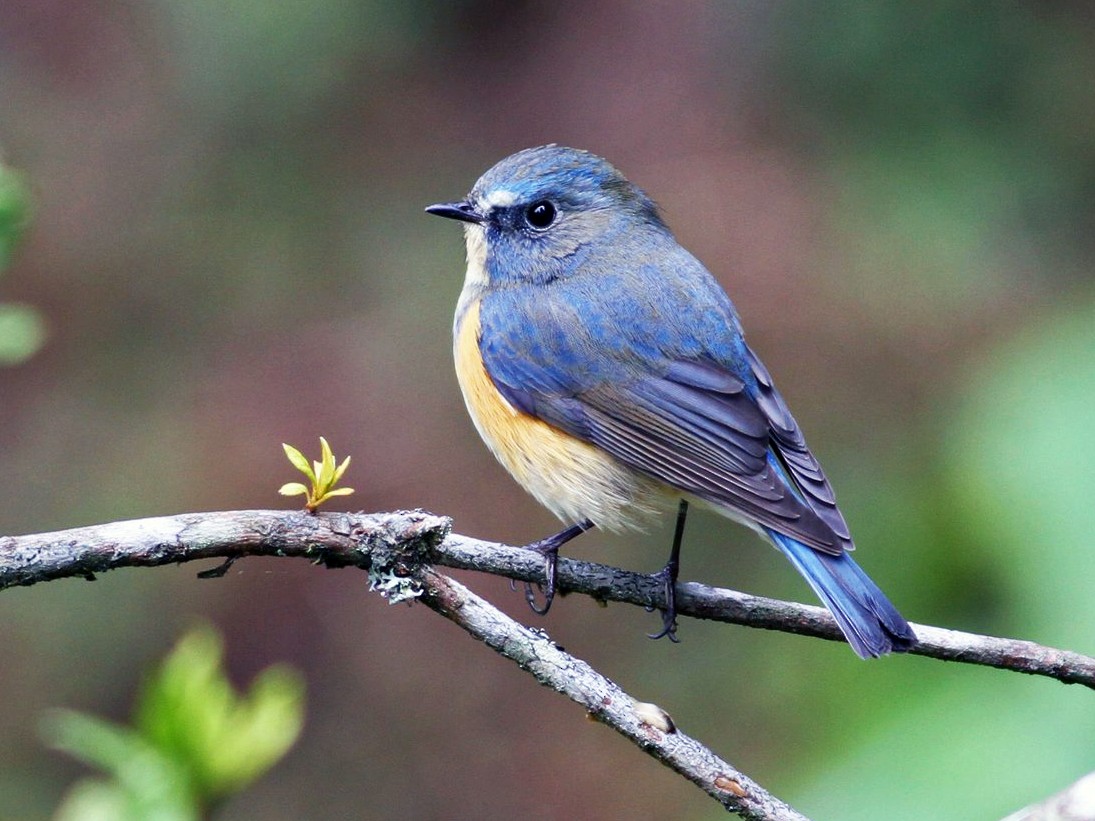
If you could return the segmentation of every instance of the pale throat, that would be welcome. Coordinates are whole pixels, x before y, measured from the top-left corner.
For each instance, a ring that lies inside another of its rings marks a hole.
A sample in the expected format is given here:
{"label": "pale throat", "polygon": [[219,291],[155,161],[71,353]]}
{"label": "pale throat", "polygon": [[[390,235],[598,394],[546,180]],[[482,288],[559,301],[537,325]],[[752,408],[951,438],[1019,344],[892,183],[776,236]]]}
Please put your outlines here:
{"label": "pale throat", "polygon": [[458,301],[455,320],[458,327],[470,304],[484,292],[489,283],[489,277],[486,269],[487,247],[486,229],[482,225],[472,224],[465,224],[464,229],[467,258],[467,267],[463,287]]}

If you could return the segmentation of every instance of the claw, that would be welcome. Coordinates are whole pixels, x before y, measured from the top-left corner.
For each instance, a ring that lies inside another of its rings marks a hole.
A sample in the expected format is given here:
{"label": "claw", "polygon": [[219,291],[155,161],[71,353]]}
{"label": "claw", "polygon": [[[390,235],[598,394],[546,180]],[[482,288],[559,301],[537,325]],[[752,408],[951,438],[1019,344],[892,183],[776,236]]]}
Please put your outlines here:
{"label": "claw", "polygon": [[197,573],[197,577],[202,579],[217,578],[223,577],[237,560],[239,556],[230,556],[225,559],[223,563],[215,567],[204,570]]}
{"label": "claw", "polygon": [[557,562],[559,549],[562,545],[593,527],[594,523],[587,519],[544,539],[524,546],[524,548],[541,554],[544,559],[545,579],[544,583],[536,585],[544,596],[543,606],[538,605],[532,582],[525,582],[525,598],[530,608],[540,616],[547,614],[555,597],[557,578]]}
{"label": "claw", "polygon": [[544,604],[540,607],[536,601],[536,595],[533,589],[533,583],[525,582],[525,598],[531,610],[541,616],[546,615],[550,608],[555,596],[557,576],[557,561],[559,544],[544,545],[537,543],[526,548],[543,554],[544,562],[545,583],[536,585],[544,597]]}
{"label": "claw", "polygon": [[675,587],[679,571],[679,558],[689,503],[682,499],[679,504],[674,539],[669,559],[663,569],[653,576],[664,584],[665,604],[662,614],[662,629],[654,634],[648,634],[649,638],[656,640],[667,636],[672,643],[680,643],[677,634],[677,615]]}
{"label": "claw", "polygon": [[677,630],[675,585],[678,567],[671,567],[668,563],[664,569],[653,575],[654,577],[663,581],[665,588],[665,596],[666,606],[662,613],[662,629],[654,634],[647,634],[650,639],[657,640],[667,636],[672,643],[679,643],[679,639],[676,634]]}

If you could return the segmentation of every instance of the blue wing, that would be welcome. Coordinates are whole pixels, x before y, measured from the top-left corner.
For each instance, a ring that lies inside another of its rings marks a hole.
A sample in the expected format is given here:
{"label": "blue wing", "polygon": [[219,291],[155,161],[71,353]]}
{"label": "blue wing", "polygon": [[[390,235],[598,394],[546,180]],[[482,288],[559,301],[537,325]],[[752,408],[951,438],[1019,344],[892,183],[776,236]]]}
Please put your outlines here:
{"label": "blue wing", "polygon": [[[504,291],[489,295],[481,304],[482,350],[485,367],[501,393],[515,407],[608,452],[637,471],[833,556],[853,548],[847,525],[835,503],[833,491],[766,370],[742,340],[728,300],[720,322],[706,334],[700,323],[712,324],[712,317],[693,317],[693,321],[664,323],[662,317],[643,316],[644,308],[634,299],[631,309],[590,320],[571,312],[577,298],[559,291],[562,298],[525,300]],[[657,328],[648,339],[637,338],[643,329]]]}
{"label": "blue wing", "polygon": [[585,261],[591,273],[539,286],[531,294],[518,287],[490,292],[480,304],[481,351],[487,373],[511,405],[609,453],[631,468],[761,526],[830,609],[854,650],[864,658],[911,647],[916,637],[906,621],[847,553],[855,547],[830,485],[765,367],[745,343],[732,304],[711,277],[687,252],[674,250],[671,264],[638,266],[623,283],[613,273],[613,259],[599,267]]}

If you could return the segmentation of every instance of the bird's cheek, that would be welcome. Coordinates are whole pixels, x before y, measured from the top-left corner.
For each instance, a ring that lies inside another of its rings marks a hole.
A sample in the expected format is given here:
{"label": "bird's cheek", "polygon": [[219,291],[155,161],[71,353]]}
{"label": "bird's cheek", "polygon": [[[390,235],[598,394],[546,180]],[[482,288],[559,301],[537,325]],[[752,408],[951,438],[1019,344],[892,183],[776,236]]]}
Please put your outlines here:
{"label": "bird's cheek", "polygon": [[482,277],[485,282],[488,251],[488,244],[486,232],[482,226],[467,223],[464,228],[468,267],[468,275],[471,276],[473,267],[476,271],[482,272]]}

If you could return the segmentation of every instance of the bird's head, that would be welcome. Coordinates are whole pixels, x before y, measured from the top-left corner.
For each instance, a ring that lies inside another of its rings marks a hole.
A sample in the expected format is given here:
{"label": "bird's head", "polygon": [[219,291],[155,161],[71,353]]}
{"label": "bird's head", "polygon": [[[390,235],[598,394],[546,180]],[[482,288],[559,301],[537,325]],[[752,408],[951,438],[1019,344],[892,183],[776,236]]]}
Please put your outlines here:
{"label": "bird's head", "polygon": [[567,275],[578,268],[586,252],[601,242],[621,241],[629,231],[653,227],[664,231],[664,225],[652,200],[604,159],[583,150],[551,145],[519,151],[496,164],[481,177],[464,200],[428,206],[426,212],[465,222],[469,264],[482,263],[484,275],[491,286],[516,281],[546,282]]}

